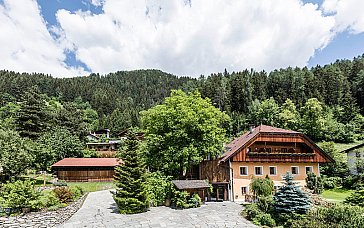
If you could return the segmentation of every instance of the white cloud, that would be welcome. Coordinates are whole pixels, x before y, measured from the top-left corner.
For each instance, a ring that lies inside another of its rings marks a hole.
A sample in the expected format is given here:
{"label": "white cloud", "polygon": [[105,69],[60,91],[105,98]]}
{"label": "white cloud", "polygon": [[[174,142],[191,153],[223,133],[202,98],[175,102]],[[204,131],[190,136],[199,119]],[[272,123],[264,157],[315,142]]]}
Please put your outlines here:
{"label": "white cloud", "polygon": [[335,17],[335,31],[340,32],[347,30],[352,33],[356,34],[364,32],[364,12],[363,14],[364,6],[364,0],[325,0],[322,5],[322,8],[325,13],[333,14]]}
{"label": "white cloud", "polygon": [[0,69],[5,69],[22,72],[37,72],[50,73],[56,76],[73,76],[86,73],[82,69],[78,69],[67,67],[64,61],[66,57],[64,53],[64,48],[52,38],[47,29],[44,21],[40,14],[40,11],[36,2],[32,0],[4,0],[3,6],[0,3],[0,45]]}
{"label": "white cloud", "polygon": [[332,16],[322,16],[322,11],[312,4],[304,4],[299,0],[262,0],[228,1],[220,0],[212,1],[208,0],[194,1],[173,1],[167,0],[151,1],[135,1],[105,0],[102,5],[104,13],[97,15],[81,12],[72,13],[65,10],[58,11],[57,18],[64,33],[63,38],[74,45],[77,58],[83,62],[94,72],[107,73],[111,71],[147,68],[156,68],[180,75],[191,75],[195,76],[222,71],[226,68],[230,71],[236,71],[248,68],[271,70],[277,68],[291,66],[305,66],[317,49],[324,48],[334,36],[332,29],[335,22]]}

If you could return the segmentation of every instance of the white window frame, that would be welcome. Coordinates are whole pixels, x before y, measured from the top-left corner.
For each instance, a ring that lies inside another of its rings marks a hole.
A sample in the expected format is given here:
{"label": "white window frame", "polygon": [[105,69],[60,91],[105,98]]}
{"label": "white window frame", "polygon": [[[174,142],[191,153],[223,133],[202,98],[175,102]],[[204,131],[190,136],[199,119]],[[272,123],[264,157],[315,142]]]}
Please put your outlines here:
{"label": "white window frame", "polygon": [[[239,166],[239,172],[240,176],[248,176],[249,172],[248,170],[248,166]],[[246,174],[241,174],[241,168],[245,168],[244,167],[246,168]]]}
{"label": "white window frame", "polygon": [[[272,176],[277,176],[277,166],[269,166],[269,175]],[[271,174],[270,172],[270,168],[275,168],[275,174]]]}
{"label": "white window frame", "polygon": [[[257,176],[263,176],[264,174],[263,166],[254,166],[254,175]],[[261,168],[261,174],[256,174],[256,168]]]}
{"label": "white window frame", "polygon": [[249,186],[241,186],[241,194],[244,195],[242,189],[245,188],[246,188],[246,192],[245,195],[249,195]]}
{"label": "white window frame", "polygon": [[310,167],[311,169],[310,173],[311,172],[314,172],[313,169],[314,171],[313,166],[305,166],[305,174],[307,174],[307,168]]}
{"label": "white window frame", "polygon": [[[294,175],[299,175],[300,171],[299,170],[299,166],[291,166],[291,174]],[[293,174],[292,169],[293,168],[297,168],[297,173],[295,174]]]}

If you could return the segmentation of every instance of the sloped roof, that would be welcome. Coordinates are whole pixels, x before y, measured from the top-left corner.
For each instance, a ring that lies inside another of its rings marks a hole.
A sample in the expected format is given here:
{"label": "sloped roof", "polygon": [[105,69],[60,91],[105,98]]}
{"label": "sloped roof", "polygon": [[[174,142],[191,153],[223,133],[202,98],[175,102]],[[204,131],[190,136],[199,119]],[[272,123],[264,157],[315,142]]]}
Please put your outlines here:
{"label": "sloped roof", "polygon": [[208,188],[210,187],[208,182],[205,180],[172,180],[172,182],[177,188],[181,190],[184,189],[195,189],[204,188]]}
{"label": "sloped roof", "polygon": [[52,167],[113,167],[119,164],[118,159],[116,158],[63,158],[65,159],[59,161],[52,165]]}
{"label": "sloped roof", "polygon": [[333,162],[334,160],[329,156],[310,139],[308,137],[301,133],[296,131],[288,130],[265,125],[260,125],[247,132],[232,141],[228,144],[226,146],[226,152],[220,157],[220,161],[224,162],[227,160],[237,152],[238,152],[240,148],[244,147],[250,140],[254,139],[257,135],[261,133],[282,134],[298,134],[304,137],[305,138],[322,153],[326,156],[327,156],[329,160]]}
{"label": "sloped roof", "polygon": [[351,151],[359,148],[364,147],[364,143],[360,143],[362,144],[357,145],[342,151],[342,152],[346,152],[347,153]]}

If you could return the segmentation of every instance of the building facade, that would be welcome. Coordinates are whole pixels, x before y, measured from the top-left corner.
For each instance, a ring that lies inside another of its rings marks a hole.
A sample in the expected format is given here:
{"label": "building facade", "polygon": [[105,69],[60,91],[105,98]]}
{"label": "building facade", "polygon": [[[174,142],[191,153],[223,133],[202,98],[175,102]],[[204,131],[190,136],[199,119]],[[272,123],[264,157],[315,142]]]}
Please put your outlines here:
{"label": "building facade", "polygon": [[206,161],[200,164],[200,179],[206,178],[212,183],[214,190],[213,194],[218,199],[237,201],[244,201],[252,195],[249,186],[252,178],[269,176],[273,181],[276,189],[283,185],[283,181],[282,177],[288,172],[292,173],[296,181],[299,185],[304,186],[307,172],[312,172],[319,176],[320,175],[319,168],[320,163],[333,162],[333,159],[318,147],[315,143],[302,133],[263,125],[252,129],[241,136],[235,139],[226,146],[226,151],[219,159],[212,161]]}
{"label": "building facade", "polygon": [[349,170],[352,175],[355,175],[364,174],[364,143],[363,143],[356,146],[350,148],[343,151],[347,153],[348,164]]}

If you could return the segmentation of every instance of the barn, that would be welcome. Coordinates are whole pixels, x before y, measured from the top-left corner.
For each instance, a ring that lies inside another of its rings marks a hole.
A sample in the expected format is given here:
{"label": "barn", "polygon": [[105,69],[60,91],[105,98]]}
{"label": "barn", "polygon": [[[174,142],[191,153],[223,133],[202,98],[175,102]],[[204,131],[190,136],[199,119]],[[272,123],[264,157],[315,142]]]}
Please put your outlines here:
{"label": "barn", "polygon": [[52,169],[56,174],[59,180],[63,180],[69,182],[102,182],[113,181],[113,177],[115,173],[114,169],[119,163],[118,158],[65,158],[52,165]]}

